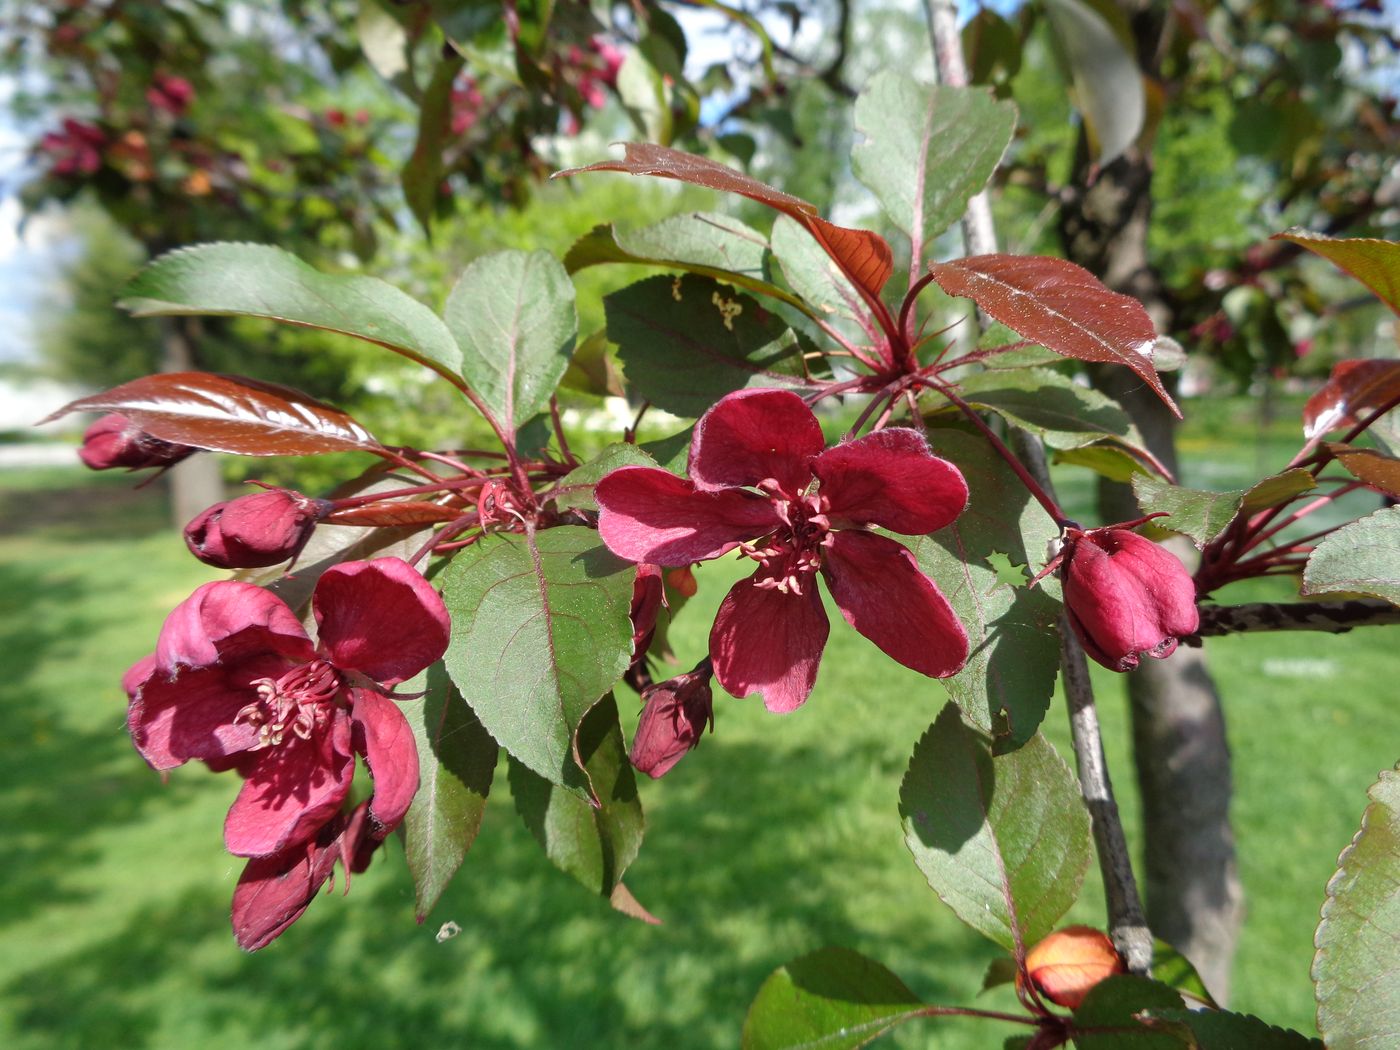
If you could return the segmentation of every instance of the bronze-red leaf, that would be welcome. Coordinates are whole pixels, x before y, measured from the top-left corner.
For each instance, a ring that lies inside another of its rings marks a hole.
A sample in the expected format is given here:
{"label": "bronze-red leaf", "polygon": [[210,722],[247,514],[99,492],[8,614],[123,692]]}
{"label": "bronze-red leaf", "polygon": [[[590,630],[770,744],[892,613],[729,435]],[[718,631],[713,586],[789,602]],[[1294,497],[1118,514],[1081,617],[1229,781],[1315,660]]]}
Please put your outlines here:
{"label": "bronze-red leaf", "polygon": [[378,441],[348,414],[292,388],[243,377],[201,372],[181,372],[148,376],[70,403],[48,417],[44,422],[78,411],[123,413],[147,433],[163,440],[212,451],[255,456],[301,455],[382,448]]}
{"label": "bronze-red leaf", "polygon": [[452,521],[464,515],[462,509],[431,502],[400,500],[366,505],[333,512],[326,520],[331,524],[373,527],[390,527]]}
{"label": "bronze-red leaf", "polygon": [[998,253],[928,265],[934,280],[948,294],[972,299],[986,313],[1032,341],[1056,353],[1079,360],[1124,365],[1140,376],[1179,418],[1181,412],[1163,386],[1152,361],[1157,335],[1153,322],[1141,304],[1129,296],[1111,291],[1087,270],[1066,260],[1039,256],[1022,256]]}
{"label": "bronze-red leaf", "polygon": [[1307,401],[1303,412],[1304,434],[1309,440],[1344,426],[1353,426],[1365,415],[1400,397],[1400,360],[1344,360],[1335,365],[1327,382]]}
{"label": "bronze-red leaf", "polygon": [[622,160],[601,162],[556,173],[556,177],[599,171],[668,178],[724,192],[739,194],[790,216],[805,227],[846,275],[873,299],[877,298],[893,270],[892,252],[887,242],[875,232],[837,226],[821,218],[814,204],[774,188],[730,167],[706,158],[648,143],[624,142],[625,155]]}

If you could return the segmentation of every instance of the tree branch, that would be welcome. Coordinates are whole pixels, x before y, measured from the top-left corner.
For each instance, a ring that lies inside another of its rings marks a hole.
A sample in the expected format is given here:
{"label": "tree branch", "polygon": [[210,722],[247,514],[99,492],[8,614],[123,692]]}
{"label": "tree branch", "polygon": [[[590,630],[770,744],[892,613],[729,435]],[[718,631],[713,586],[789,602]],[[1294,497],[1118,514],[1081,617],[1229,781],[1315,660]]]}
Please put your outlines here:
{"label": "tree branch", "polygon": [[1400,624],[1400,609],[1388,602],[1368,600],[1350,600],[1329,602],[1251,603],[1230,606],[1206,605],[1200,606],[1200,628],[1196,634],[1184,640],[1189,645],[1200,645],[1200,638],[1247,632],[1268,631],[1309,631],[1344,634],[1355,627]]}
{"label": "tree branch", "polygon": [[[1132,974],[1150,975],[1153,946],[1109,776],[1085,653],[1065,617],[1060,622],[1061,660],[1080,787],[1089,812],[1108,907],[1110,935]],[[946,85],[966,87],[967,74],[956,24],[956,6],[953,0],[924,0],[937,78]],[[996,252],[996,233],[985,189],[970,201],[962,223],[965,247],[969,255]],[[1054,491],[1043,446],[1036,437],[1016,428],[1012,434],[1022,461],[1042,490],[1054,501]]]}

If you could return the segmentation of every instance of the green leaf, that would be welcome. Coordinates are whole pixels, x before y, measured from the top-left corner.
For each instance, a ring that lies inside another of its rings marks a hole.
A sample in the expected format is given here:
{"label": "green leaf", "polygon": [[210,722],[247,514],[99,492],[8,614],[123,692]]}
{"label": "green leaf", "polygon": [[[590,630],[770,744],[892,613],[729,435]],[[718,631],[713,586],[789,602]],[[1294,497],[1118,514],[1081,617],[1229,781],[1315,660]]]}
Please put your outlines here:
{"label": "green leaf", "polygon": [[386,81],[395,82],[410,70],[408,35],[402,24],[374,0],[361,0],[355,25],[356,38],[367,60],[376,73]]}
{"label": "green leaf", "polygon": [[1043,581],[1032,590],[1003,583],[992,555],[1004,555],[1013,565],[1027,565],[1033,574],[1044,564],[1048,543],[1058,534],[1054,524],[985,441],[958,429],[933,429],[928,437],[935,453],[959,465],[971,489],[968,507],[953,524],[935,534],[907,541],[922,570],[936,581],[968,632],[972,649],[965,668],[943,684],[974,726],[994,736],[998,749],[1012,749],[1031,738],[1049,707],[1060,664],[1056,629],[1060,608]]}
{"label": "green leaf", "polygon": [[1277,235],[1272,239],[1286,239],[1323,256],[1367,286],[1393,311],[1400,315],[1400,243],[1370,238],[1335,238],[1296,228]]}
{"label": "green leaf", "polygon": [[774,222],[771,237],[773,251],[789,284],[806,303],[815,317],[838,316],[853,319],[867,316],[869,311],[860,294],[808,231],[798,221],[781,214]]}
{"label": "green leaf", "polygon": [[1158,982],[1131,975],[1119,975],[1107,979],[1091,989],[1083,1002],[1074,1012],[1074,1045],[1082,1050],[1196,1050],[1190,1031],[1169,1022],[1160,1022],[1165,1030],[1151,1030],[1138,1016],[1148,1010],[1173,1010],[1181,1008],[1182,1002],[1178,992]]}
{"label": "green leaf", "polygon": [[1150,1017],[1188,1030],[1193,1037],[1192,1050],[1323,1050],[1322,1042],[1295,1031],[1272,1026],[1257,1017],[1220,1010],[1157,1009],[1150,1011]]}
{"label": "green leaf", "polygon": [[616,77],[616,89],[624,109],[642,137],[648,141],[666,145],[671,141],[673,127],[672,114],[665,83],[659,70],[652,65],[640,49],[629,49]]}
{"label": "green leaf", "polygon": [[1153,954],[1151,971],[1155,979],[1175,989],[1212,1008],[1218,1007],[1192,963],[1171,945],[1159,938],[1154,938]]}
{"label": "green leaf", "polygon": [[510,786],[518,812],[553,864],[593,892],[609,898],[640,849],[645,821],[621,730],[615,701],[609,693],[589,710],[578,729],[578,754],[597,800],[597,805],[540,777],[515,758],[509,764]]}
{"label": "green leaf", "polygon": [[1149,473],[1146,465],[1123,449],[1107,445],[1095,445],[1080,448],[1054,451],[1052,462],[1056,464],[1064,464],[1084,467],[1110,480],[1126,484],[1139,475]]}
{"label": "green leaf", "polygon": [[1371,800],[1362,817],[1359,831],[1338,859],[1338,869],[1329,882],[1314,942],[1317,950],[1312,967],[1319,1029],[1328,1046],[1339,1048],[1400,1046],[1400,967],[1396,963],[1395,943],[1400,939],[1400,898],[1395,889],[1400,880],[1400,772],[1384,770],[1367,794]]}
{"label": "green leaf", "polygon": [[606,474],[620,467],[634,465],[656,467],[656,462],[636,445],[620,442],[608,446],[595,458],[566,475],[552,492],[558,510],[579,509],[596,512],[598,508],[593,495],[594,486]]}
{"label": "green leaf", "polygon": [[1266,478],[1250,488],[1221,492],[1213,492],[1180,487],[1148,474],[1135,475],[1132,479],[1134,494],[1144,514],[1166,511],[1170,516],[1153,522],[1157,527],[1188,536],[1199,549],[1217,538],[1240,513],[1252,514],[1280,504],[1316,487],[1316,479],[1305,469],[1295,468]]}
{"label": "green leaf", "polygon": [[1016,107],[1008,101],[998,102],[987,89],[923,85],[899,73],[884,70],[872,77],[857,99],[854,112],[855,127],[867,138],[852,151],[852,169],[857,178],[874,192],[892,222],[911,237],[917,253],[963,214],[969,200],[986,185],[1010,142],[1016,123]]}
{"label": "green leaf", "polygon": [[743,1029],[741,1046],[746,1050],[850,1050],[866,1045],[902,1021],[922,1016],[921,1001],[899,978],[882,965],[854,951],[837,947],[827,947],[795,959],[775,971],[763,984],[749,1010]]}
{"label": "green leaf", "polygon": [[798,339],[779,317],[752,299],[703,276],[651,277],[607,296],[604,300],[609,338],[619,345],[619,354],[629,384],[659,408],[681,415],[698,416],[727,393],[750,387],[799,388],[804,385],[804,364]]}
{"label": "green leaf", "polygon": [[1117,402],[1096,390],[1078,385],[1069,377],[1045,368],[1027,368],[1009,372],[981,372],[959,381],[960,396],[970,403],[993,411],[1042,438],[1047,447],[1058,450],[1082,447],[1103,440],[1111,440],[1131,448],[1142,448],[1144,441],[1130,418]]}
{"label": "green leaf", "polygon": [[452,84],[463,65],[463,58],[454,52],[440,58],[420,101],[418,133],[413,150],[401,173],[401,182],[409,208],[426,233],[431,233],[431,221],[439,200],[443,175],[442,152],[449,127]]}
{"label": "green leaf", "polygon": [[1304,569],[1302,595],[1316,595],[1340,592],[1369,595],[1400,605],[1400,508],[1386,507],[1366,517],[1342,527],[1324,538],[1313,551]]}
{"label": "green leaf", "polygon": [[586,791],[586,781],[574,751],[574,736],[584,715],[624,672],[630,660],[632,630],[629,613],[635,567],[609,553],[593,530],[575,525],[524,534],[493,533],[458,555],[442,574],[444,599],[452,618],[452,635],[445,661],[449,674],[491,735],[512,755],[550,783]]}
{"label": "green leaf", "polygon": [[1051,745],[1039,733],[1016,751],[994,756],[990,738],[965,722],[956,706],[948,704],[916,746],[900,790],[900,807],[906,842],[931,887],[965,924],[1012,952],[1018,940],[1028,947],[1047,935],[1076,898],[1091,856],[1089,817],[1073,775]]}
{"label": "green leaf", "polygon": [[738,220],[720,213],[694,212],[671,217],[653,225],[630,231],[607,225],[598,226],[574,244],[563,260],[570,274],[590,266],[608,263],[630,263],[663,266],[712,277],[761,294],[800,306],[792,295],[771,281],[771,257],[765,237]]}
{"label": "green leaf", "polygon": [[679,432],[664,438],[639,443],[638,447],[649,455],[660,467],[676,474],[685,474],[688,470],[689,454],[694,428],[690,426]]}
{"label": "green leaf", "polygon": [[1102,167],[1118,157],[1135,142],[1143,128],[1147,110],[1142,74],[1132,53],[1096,5],[1079,0],[1044,0],[1054,39],[1071,72],[1077,106],[1084,120],[1095,166]]}
{"label": "green leaf", "polygon": [[323,274],[282,249],[269,246],[225,242],[178,249],[156,259],[127,286],[118,304],[136,316],[199,315],[258,317],[350,335],[401,353],[445,375],[456,377],[461,367],[461,353],[450,332],[436,314],[401,291],[377,279],[363,276]]}
{"label": "green leaf", "polygon": [[986,969],[980,991],[985,992],[997,987],[1014,983],[1018,974],[1015,960],[1007,956],[999,956],[991,961]]}
{"label": "green leaf", "polygon": [[417,918],[420,923],[427,916],[460,866],[479,830],[498,755],[498,746],[449,679],[441,662],[428,670],[423,698],[398,702],[412,730],[419,756],[420,786],[402,826],[407,862],[415,884]]}
{"label": "green leaf", "polygon": [[564,374],[560,380],[560,386],[598,397],[625,396],[625,390],[620,372],[609,353],[609,344],[605,330],[600,329],[580,342],[575,349]]}
{"label": "green leaf", "polygon": [[476,259],[463,273],[447,299],[445,319],[462,351],[462,374],[503,427],[514,430],[545,407],[568,366],[577,331],[574,287],[563,267],[548,252],[508,250],[489,254]]}

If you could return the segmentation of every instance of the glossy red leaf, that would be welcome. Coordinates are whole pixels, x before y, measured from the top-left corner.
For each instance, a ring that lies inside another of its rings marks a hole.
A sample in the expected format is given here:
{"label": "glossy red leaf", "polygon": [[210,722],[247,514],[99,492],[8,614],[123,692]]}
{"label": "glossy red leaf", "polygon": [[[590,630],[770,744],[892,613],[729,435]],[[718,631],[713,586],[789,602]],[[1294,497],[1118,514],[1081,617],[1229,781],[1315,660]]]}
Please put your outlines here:
{"label": "glossy red leaf", "polygon": [[1272,239],[1288,240],[1326,258],[1367,286],[1393,311],[1400,315],[1400,243],[1372,238],[1335,238],[1295,228],[1276,235]]}
{"label": "glossy red leaf", "polygon": [[379,442],[348,414],[288,387],[237,376],[198,372],[181,372],[148,376],[67,404],[42,422],[47,422],[75,411],[123,413],[145,431],[160,439],[206,450],[254,456],[301,455],[381,448]]}
{"label": "glossy red leaf", "polygon": [[1152,361],[1157,334],[1149,314],[1134,298],[1109,290],[1087,270],[1066,260],[1037,256],[989,254],[929,265],[934,281],[948,294],[972,299],[986,313],[1033,342],[1059,354],[1082,361],[1124,365],[1143,379],[1177,416],[1181,413],[1163,386]]}
{"label": "glossy red leaf", "polygon": [[385,527],[406,526],[452,521],[462,516],[464,509],[426,501],[399,500],[360,506],[334,512],[325,519],[328,523],[341,525]]}
{"label": "glossy red leaf", "polygon": [[1342,427],[1355,425],[1364,416],[1400,396],[1400,360],[1353,360],[1340,361],[1333,369],[1328,381],[1307,401],[1303,413],[1304,435],[1311,439]]}
{"label": "glossy red leaf", "polygon": [[647,143],[625,143],[625,157],[619,161],[606,161],[558,172],[555,177],[600,171],[668,178],[720,191],[742,195],[790,216],[806,228],[847,276],[873,298],[878,296],[893,270],[892,252],[886,241],[874,232],[840,227],[821,218],[815,206],[805,200],[780,191],[727,166],[703,157]]}

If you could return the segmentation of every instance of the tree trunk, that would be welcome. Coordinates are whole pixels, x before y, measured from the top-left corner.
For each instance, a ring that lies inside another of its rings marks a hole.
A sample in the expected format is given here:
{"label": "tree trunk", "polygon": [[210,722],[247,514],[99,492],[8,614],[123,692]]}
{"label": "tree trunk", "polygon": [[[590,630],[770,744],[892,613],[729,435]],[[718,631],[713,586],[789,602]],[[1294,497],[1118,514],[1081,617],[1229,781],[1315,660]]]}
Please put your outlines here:
{"label": "tree trunk", "polygon": [[[1183,648],[1166,661],[1149,661],[1126,678],[1132,717],[1134,753],[1143,808],[1148,919],[1153,932],[1193,961],[1210,991],[1222,1004],[1228,997],[1230,970],[1244,907],[1228,813],[1232,787],[1223,711],[1202,650]],[[1074,186],[1066,193],[1059,230],[1067,257],[1097,274],[1107,285],[1143,301],[1161,332],[1170,331],[1170,313],[1158,276],[1147,263],[1146,239],[1152,204],[1150,158],[1133,153],[1108,165],[1089,187],[1087,155],[1082,138]],[[1107,367],[1095,370],[1094,385],[1118,400],[1137,423],[1150,450],[1175,472],[1174,419],[1154,394],[1126,369]],[[1098,500],[1104,523],[1140,516],[1128,486],[1103,481]],[[1174,550],[1189,563],[1195,551],[1185,541]]]}
{"label": "tree trunk", "polygon": [[[176,464],[166,474],[174,527],[180,529],[201,511],[225,498],[218,460],[210,454],[196,454]],[[162,345],[161,372],[189,371],[197,368],[193,341],[197,331],[195,319],[177,316],[161,319]]]}

